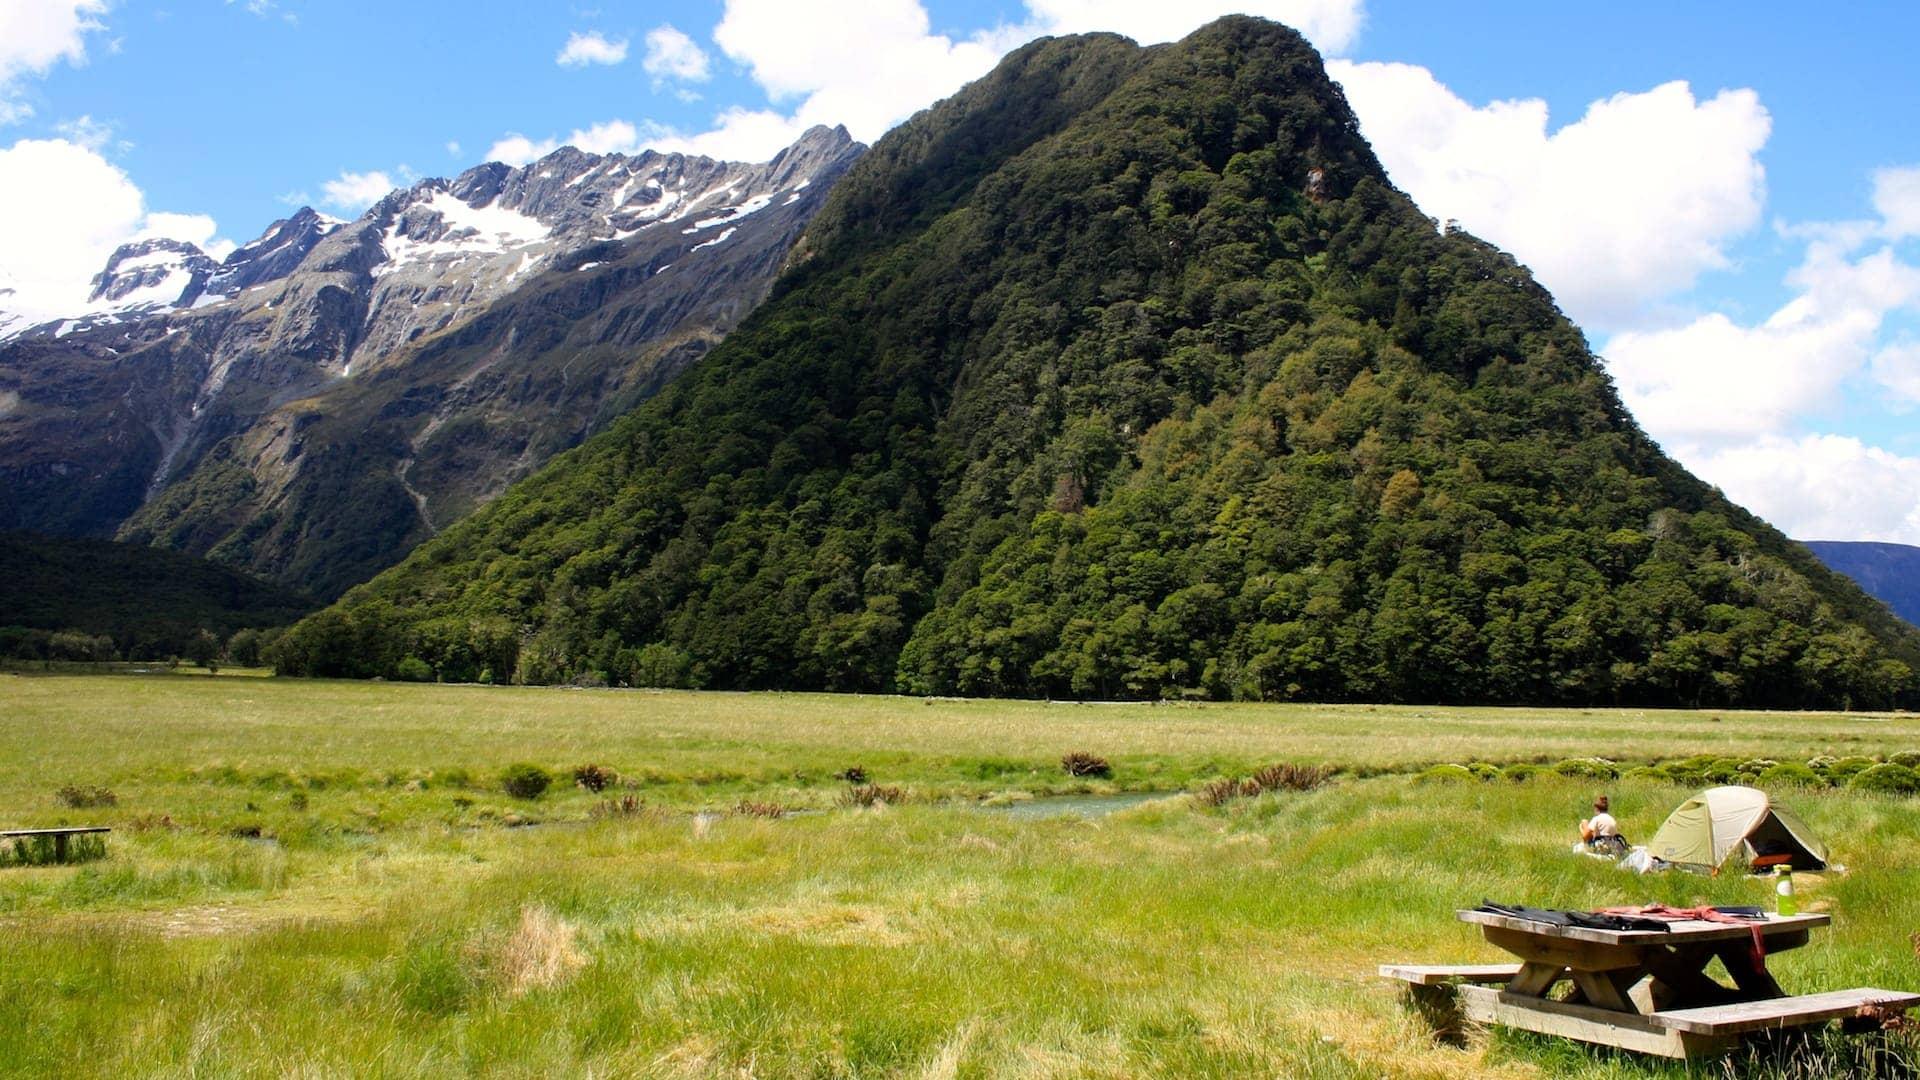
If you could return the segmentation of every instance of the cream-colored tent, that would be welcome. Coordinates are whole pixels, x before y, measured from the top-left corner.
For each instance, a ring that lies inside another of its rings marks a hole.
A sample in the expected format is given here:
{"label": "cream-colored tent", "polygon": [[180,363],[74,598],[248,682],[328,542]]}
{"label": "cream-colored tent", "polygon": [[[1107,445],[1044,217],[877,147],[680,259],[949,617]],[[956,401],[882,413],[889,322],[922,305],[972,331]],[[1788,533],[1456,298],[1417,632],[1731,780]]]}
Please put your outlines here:
{"label": "cream-colored tent", "polygon": [[1751,863],[1758,856],[1785,855],[1796,870],[1825,870],[1827,849],[1794,815],[1774,803],[1762,790],[1741,786],[1724,786],[1708,789],[1687,800],[1670,815],[1646,847],[1652,855],[1667,862],[1716,872],[1737,850]]}

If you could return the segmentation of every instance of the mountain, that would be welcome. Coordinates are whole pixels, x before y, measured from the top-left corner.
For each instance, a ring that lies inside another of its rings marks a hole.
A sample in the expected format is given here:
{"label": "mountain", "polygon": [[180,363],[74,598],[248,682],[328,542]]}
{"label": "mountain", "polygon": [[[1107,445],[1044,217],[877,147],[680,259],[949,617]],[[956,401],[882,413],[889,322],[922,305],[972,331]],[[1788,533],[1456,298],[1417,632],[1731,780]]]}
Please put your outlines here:
{"label": "mountain", "polygon": [[1894,543],[1832,541],[1806,541],[1805,545],[1828,567],[1849,577],[1870,595],[1883,602],[1898,616],[1911,624],[1920,625],[1920,547]]}
{"label": "mountain", "polygon": [[827,191],[863,149],[841,129],[816,128],[766,164],[731,163],[674,154],[596,155],[565,147],[518,170],[495,163],[393,192],[352,223],[302,210],[215,264],[189,245],[153,240],[119,249],[98,279],[89,312],[21,330],[0,346],[0,527],[123,539],[199,553],[326,597],[360,581],[649,395],[721,338],[760,301]]}
{"label": "mountain", "polygon": [[991,74],[888,134],[850,170],[806,231],[767,303],[662,393],[287,634],[277,661],[285,672],[374,676],[413,656],[446,678],[1047,696],[1510,702],[1869,704],[1912,693],[1920,637],[1811,555],[1671,462],[1634,424],[1581,334],[1512,258],[1460,231],[1440,229],[1389,183],[1315,51],[1290,29],[1233,16],[1166,47],[1142,48],[1110,34],[1043,40],[1011,53]]}
{"label": "mountain", "polygon": [[224,640],[240,629],[284,626],[318,606],[312,599],[260,579],[183,554],[110,541],[41,536],[19,532],[0,532],[0,564],[8,569],[0,578],[0,655],[32,655],[34,642],[64,630],[111,637],[121,654],[139,658],[185,654],[190,640],[204,629]]}

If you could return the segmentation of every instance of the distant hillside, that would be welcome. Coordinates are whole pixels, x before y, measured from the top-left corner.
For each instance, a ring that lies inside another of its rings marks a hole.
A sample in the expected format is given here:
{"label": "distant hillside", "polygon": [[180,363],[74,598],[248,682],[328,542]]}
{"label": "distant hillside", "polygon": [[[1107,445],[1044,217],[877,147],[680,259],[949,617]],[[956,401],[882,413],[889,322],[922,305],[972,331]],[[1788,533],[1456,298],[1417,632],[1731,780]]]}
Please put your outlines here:
{"label": "distant hillside", "polygon": [[284,626],[317,606],[311,599],[247,574],[179,553],[112,541],[49,537],[23,532],[0,532],[0,634],[24,637],[18,631],[76,631],[111,637],[120,654],[136,657],[182,654],[188,641],[205,628],[224,641],[239,629]]}
{"label": "distant hillside", "polygon": [[282,672],[374,677],[424,665],[442,677],[1003,696],[1861,706],[1912,696],[1920,634],[1784,536],[1680,468],[1637,428],[1581,333],[1514,259],[1460,231],[1440,228],[1390,184],[1315,51],[1293,31],[1251,18],[1226,18],[1173,45],[1144,49],[1111,34],[1043,40],[1011,53],[994,72],[884,136],[832,191],[764,305],[664,391],[287,634],[276,655]]}
{"label": "distant hillside", "polygon": [[1920,547],[1893,543],[1829,541],[1809,541],[1804,544],[1827,566],[1850,577],[1871,595],[1885,603],[1898,615],[1909,623],[1920,625]]}

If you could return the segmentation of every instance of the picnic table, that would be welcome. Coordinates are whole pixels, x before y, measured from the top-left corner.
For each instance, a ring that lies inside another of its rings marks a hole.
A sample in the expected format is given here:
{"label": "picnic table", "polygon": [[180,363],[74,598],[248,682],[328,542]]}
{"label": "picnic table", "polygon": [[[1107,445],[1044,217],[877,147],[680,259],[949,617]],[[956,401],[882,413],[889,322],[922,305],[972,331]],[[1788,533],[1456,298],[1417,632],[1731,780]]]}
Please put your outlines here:
{"label": "picnic table", "polygon": [[[1632,1050],[1681,1058],[1730,1049],[1743,1033],[1894,1012],[1920,1003],[1920,995],[1864,988],[1788,997],[1756,954],[1756,943],[1770,956],[1806,945],[1813,930],[1830,925],[1827,914],[1769,915],[1752,922],[1672,921],[1665,930],[1614,930],[1549,923],[1497,912],[1463,909],[1457,918],[1479,926],[1487,941],[1517,958],[1518,965],[1382,965],[1381,974],[1423,988],[1453,988],[1465,1018]],[[1735,985],[1728,986],[1707,975],[1707,966],[1717,957]],[[1550,995],[1561,982],[1572,982],[1572,993],[1558,999]]]}
{"label": "picnic table", "polygon": [[67,859],[69,838],[76,835],[111,832],[110,827],[98,826],[68,827],[8,830],[0,831],[0,839],[50,836],[54,839],[56,861],[64,863]]}

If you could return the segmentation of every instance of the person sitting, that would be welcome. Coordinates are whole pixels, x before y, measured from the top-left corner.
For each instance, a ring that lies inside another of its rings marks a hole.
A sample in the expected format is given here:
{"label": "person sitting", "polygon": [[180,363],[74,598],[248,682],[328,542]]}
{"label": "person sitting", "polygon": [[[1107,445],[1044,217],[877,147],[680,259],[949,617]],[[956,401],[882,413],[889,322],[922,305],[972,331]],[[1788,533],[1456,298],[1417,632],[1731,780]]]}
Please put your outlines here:
{"label": "person sitting", "polygon": [[1617,856],[1625,854],[1629,846],[1621,834],[1616,820],[1609,812],[1609,798],[1603,793],[1593,803],[1594,815],[1580,823],[1581,841],[1590,852]]}

